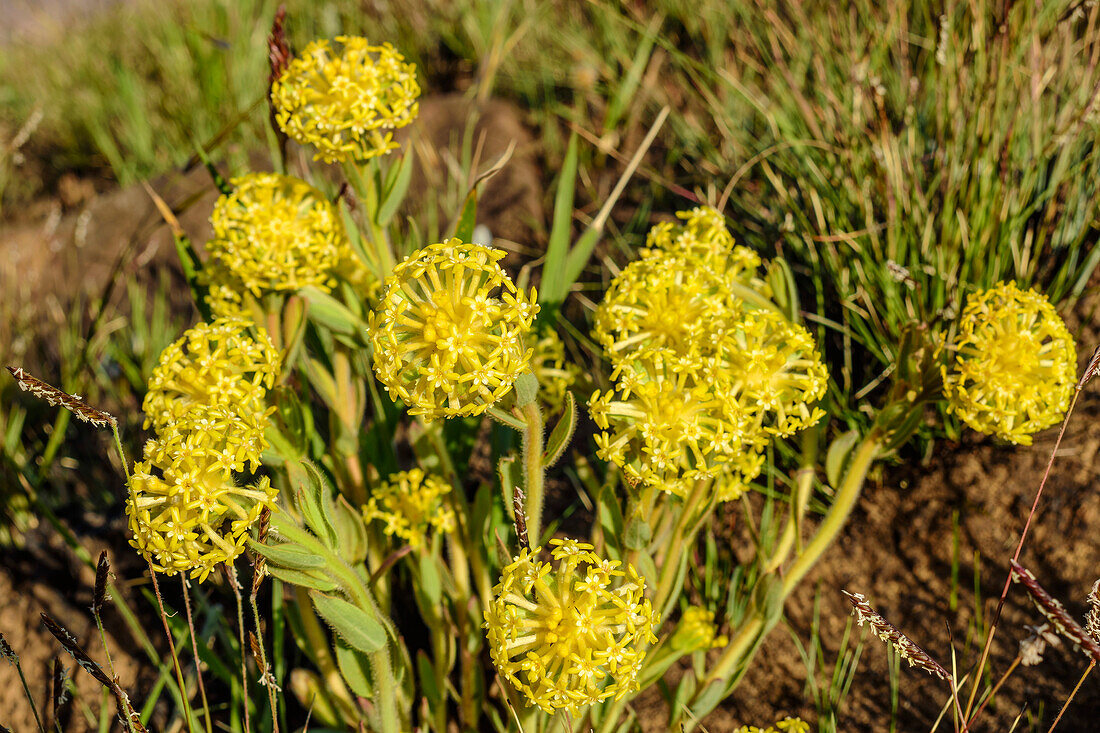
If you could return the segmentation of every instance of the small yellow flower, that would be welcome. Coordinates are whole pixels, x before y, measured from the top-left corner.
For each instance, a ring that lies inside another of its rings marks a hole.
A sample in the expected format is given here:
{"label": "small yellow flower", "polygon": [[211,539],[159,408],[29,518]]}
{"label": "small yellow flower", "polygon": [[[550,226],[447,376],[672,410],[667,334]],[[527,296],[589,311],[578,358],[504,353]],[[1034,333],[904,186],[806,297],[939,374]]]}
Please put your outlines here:
{"label": "small yellow flower", "polygon": [[397,537],[415,549],[423,544],[430,530],[441,533],[452,532],[455,526],[454,512],[443,505],[443,497],[451,491],[451,486],[437,476],[431,475],[426,476],[420,468],[415,469],[391,475],[387,481],[372,492],[372,496],[363,509],[364,517],[367,522],[378,520],[385,523],[384,531],[386,535]]}
{"label": "small yellow flower", "polygon": [[1076,382],[1076,349],[1069,331],[1048,300],[1034,290],[1021,290],[1012,282],[1006,282],[971,297],[962,314],[954,347],[956,355],[952,371],[944,366],[942,371],[948,410],[974,429],[1018,444],[1031,445],[1031,434],[1058,423],[1068,408]]}
{"label": "small yellow flower", "polygon": [[[267,292],[287,292],[313,285],[327,292],[333,284],[333,271],[350,247],[338,212],[320,191],[300,179],[275,173],[252,173],[232,180],[233,191],[216,200],[211,220],[214,235],[205,247],[211,258],[207,264],[209,284],[213,287],[225,287],[239,294],[245,290],[258,297]],[[222,300],[215,293],[214,304]]]}
{"label": "small yellow flower", "polygon": [[[238,438],[231,433],[235,418],[224,407],[198,408],[194,412],[209,412],[210,425],[227,431],[222,433],[175,432],[166,440],[152,440],[146,445],[144,461],[135,465],[128,487],[126,510],[133,536],[129,543],[158,571],[170,575],[185,571],[201,583],[219,563],[230,562],[243,551],[249,530],[265,507],[272,507],[277,493],[265,476],[250,487],[239,487],[234,479],[233,471],[258,458],[256,436],[234,459],[232,446]],[[241,442],[249,443],[247,432]]]}
{"label": "small yellow flower", "polygon": [[762,264],[761,258],[753,250],[735,243],[734,239],[726,227],[724,218],[720,212],[710,206],[701,206],[691,210],[677,212],[676,216],[684,223],[662,222],[653,227],[647,236],[646,247],[641,253],[643,257],[679,256],[688,259],[723,277],[728,284],[740,284],[748,286],[765,298],[771,298],[771,292],[766,283],[757,276],[757,270]]}
{"label": "small yellow flower", "polygon": [[714,622],[715,612],[696,606],[691,606],[683,612],[679,623],[670,640],[672,647],[678,651],[685,653],[723,647],[728,644],[728,639],[725,635],[717,636],[717,627]]}
{"label": "small yellow flower", "polygon": [[637,677],[644,658],[646,644],[657,641],[653,631],[660,618],[644,595],[645,582],[629,565],[622,569],[619,562],[601,559],[586,542],[551,539],[553,563],[538,561],[539,550],[524,550],[504,571],[484,615],[491,656],[498,670],[532,703],[548,713],[558,709],[572,710],[611,698],[618,699],[637,688]]}
{"label": "small yellow flower", "polygon": [[630,361],[639,353],[660,349],[677,361],[680,368],[699,371],[732,325],[739,319],[743,309],[739,300],[733,298],[723,280],[691,260],[678,255],[662,254],[630,262],[613,280],[595,314],[594,334],[615,365]]}
{"label": "small yellow flower", "polygon": [[555,331],[550,330],[534,345],[531,366],[534,376],[538,379],[540,401],[553,413],[561,409],[565,401],[566,393],[575,383],[580,373],[580,368],[575,364],[566,360],[564,345]]}
{"label": "small yellow flower", "polygon": [[497,262],[505,255],[504,251],[454,240],[425,247],[399,263],[387,280],[380,307],[370,315],[370,330],[375,373],[393,398],[409,404],[411,414],[433,418],[482,414],[508,392],[518,376],[530,368],[532,350],[523,345],[538,311],[534,290],[529,298],[515,286]]}
{"label": "small yellow flower", "polygon": [[774,725],[766,728],[760,728],[755,726],[747,725],[735,729],[734,733],[810,733],[810,728],[809,724],[799,718],[784,717],[784,720],[776,722]]}
{"label": "small yellow flower", "polygon": [[271,413],[265,404],[266,390],[272,386],[279,367],[279,356],[263,329],[256,328],[256,338],[247,335],[250,324],[246,321],[234,319],[219,319],[211,323],[201,323],[190,329],[178,340],[162,352],[149,383],[143,407],[146,416],[145,427],[163,433],[172,429],[172,425],[184,417],[195,404],[230,406],[239,415],[259,415],[261,420]]}
{"label": "small yellow flower", "polygon": [[595,436],[599,457],[620,466],[629,481],[653,486],[670,493],[685,497],[698,480],[712,480],[720,502],[737,498],[762,468],[763,457],[755,447],[761,439],[754,430],[751,414],[725,383],[712,379],[698,379],[667,362],[662,351],[619,366],[612,375],[616,382],[615,388],[603,393],[595,392],[588,402],[594,423],[603,431]]}
{"label": "small yellow flower", "polygon": [[720,376],[753,415],[760,435],[783,437],[815,424],[824,416],[824,411],[814,405],[826,394],[828,374],[811,335],[803,326],[791,322],[783,315],[771,310],[747,310],[729,334],[726,350],[728,365]]}
{"label": "small yellow flower", "polygon": [[416,69],[388,43],[374,47],[363,37],[341,36],[335,39],[338,49],[323,39],[310,43],[300,56],[293,59],[272,86],[271,97],[277,123],[291,139],[316,147],[315,159],[328,163],[363,160],[383,155],[399,146],[393,140],[393,130],[406,126],[417,116],[420,88],[416,80]]}

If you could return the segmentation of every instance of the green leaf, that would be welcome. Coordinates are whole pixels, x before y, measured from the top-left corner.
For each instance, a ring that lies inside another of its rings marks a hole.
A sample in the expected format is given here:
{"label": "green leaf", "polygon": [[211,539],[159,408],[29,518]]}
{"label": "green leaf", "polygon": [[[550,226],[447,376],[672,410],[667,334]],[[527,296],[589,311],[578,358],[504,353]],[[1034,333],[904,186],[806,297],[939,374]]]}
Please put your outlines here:
{"label": "green leaf", "polygon": [[422,693],[428,702],[429,708],[435,709],[444,702],[437,684],[435,670],[430,660],[423,650],[417,651],[417,664],[418,676]]}
{"label": "green leaf", "polygon": [[419,587],[433,607],[437,607],[442,601],[442,584],[436,558],[427,553],[422,553],[419,562]]}
{"label": "green leaf", "polygon": [[465,243],[471,242],[476,223],[478,200],[476,185],[469,193],[466,198],[453,236]]}
{"label": "green leaf", "polygon": [[376,223],[380,226],[384,226],[390,222],[405,198],[411,179],[414,155],[411,148],[406,148],[400,162],[396,168],[396,172],[391,171],[391,175],[387,177],[386,186],[376,219]]}
{"label": "green leaf", "polygon": [[341,675],[353,693],[357,695],[368,699],[373,697],[369,660],[363,653],[353,648],[338,637],[334,646],[337,662]]}
{"label": "green leaf", "polygon": [[563,277],[564,289],[561,295],[562,302],[570,288],[579,278],[593,251],[601,233],[600,229],[590,227],[580,236],[569,252],[564,267],[564,273]]}
{"label": "green leaf", "polygon": [[311,321],[324,327],[336,334],[361,338],[365,335],[367,328],[366,323],[340,302],[328,294],[321,291],[313,286],[302,288],[299,292],[308,304],[308,316]]}
{"label": "green leaf", "polygon": [[624,545],[627,550],[640,550],[645,549],[652,538],[652,530],[649,524],[645,520],[640,517],[634,517],[628,523],[624,535]]}
{"label": "green leaf", "polygon": [[851,430],[835,438],[827,452],[825,463],[826,477],[829,485],[835,488],[839,486],[841,472],[860,436],[859,431]]}
{"label": "green leaf", "polygon": [[507,513],[513,522],[515,521],[513,499],[515,490],[518,485],[514,470],[516,461],[515,456],[511,454],[501,457],[498,461],[497,468],[499,483],[504,494]]}
{"label": "green leaf", "polygon": [[578,136],[574,132],[570,138],[558,181],[554,207],[552,225],[542,272],[542,301],[545,307],[554,308],[562,302],[570,284],[566,284],[565,275],[565,260],[569,249],[573,211],[573,205],[578,163]]}
{"label": "green leaf", "polygon": [[318,613],[329,625],[337,635],[354,648],[368,654],[381,650],[385,646],[387,638],[385,629],[378,621],[374,615],[355,605],[338,597],[311,591],[310,596]]}
{"label": "green leaf", "polygon": [[333,517],[339,544],[339,555],[350,564],[356,565],[365,559],[367,550],[367,541],[366,530],[362,514],[354,509],[343,496],[338,496]]}
{"label": "green leaf", "polygon": [[302,500],[299,507],[309,528],[330,547],[337,547],[337,536],[333,519],[333,508],[330,488],[324,475],[316,465],[307,459],[301,459],[300,464],[305,470],[308,480],[305,485],[300,487]]}
{"label": "green leaf", "polygon": [[535,401],[538,394],[539,384],[537,379],[531,371],[525,371],[518,376],[513,384],[513,391],[515,398],[515,407],[521,408]]}
{"label": "green leaf", "polygon": [[543,466],[548,468],[558,461],[567,448],[575,430],[577,422],[577,413],[575,399],[572,393],[567,390],[562,414],[549,436],[542,459]]}
{"label": "green leaf", "polygon": [[324,592],[331,592],[338,587],[336,583],[326,576],[318,573],[298,571],[269,564],[266,569],[272,577],[289,584]]}
{"label": "green leaf", "polygon": [[783,257],[774,257],[767,268],[766,279],[772,291],[772,298],[789,320],[795,323],[799,322],[800,304],[793,274],[789,265]]}
{"label": "green leaf", "polygon": [[491,407],[486,411],[488,415],[499,422],[520,432],[525,431],[527,426],[524,421],[510,413],[495,407]]}
{"label": "green leaf", "polygon": [[252,550],[266,559],[269,564],[294,570],[304,570],[319,569],[325,567],[325,559],[294,543],[268,544],[259,543],[250,538],[247,543]]}

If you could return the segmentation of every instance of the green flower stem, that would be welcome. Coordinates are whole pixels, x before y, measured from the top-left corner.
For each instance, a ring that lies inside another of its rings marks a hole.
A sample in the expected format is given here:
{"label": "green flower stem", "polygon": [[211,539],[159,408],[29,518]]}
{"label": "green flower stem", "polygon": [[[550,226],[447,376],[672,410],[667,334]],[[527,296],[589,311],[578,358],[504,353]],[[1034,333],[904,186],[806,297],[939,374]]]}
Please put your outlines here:
{"label": "green flower stem", "polygon": [[[875,431],[865,439],[856,450],[830,508],[817,532],[783,577],[778,602],[781,606],[840,533],[857,502],[869,469],[882,450],[882,437]],[[713,685],[728,685],[733,676],[748,663],[763,637],[778,620],[778,615],[768,614],[768,609],[758,607],[751,617],[743,623],[738,633],[731,641],[705,679],[689,704],[695,715],[686,725],[689,730],[695,728],[694,720],[710,711],[720,698],[710,697],[714,701],[709,709],[697,710],[693,708],[703,692]]]}
{"label": "green flower stem", "polygon": [[818,429],[810,429],[803,433],[803,447],[801,464],[796,473],[796,485],[787,523],[780,538],[773,551],[772,555],[764,569],[764,573],[775,573],[788,558],[793,547],[800,541],[802,524],[813,492],[814,468],[818,452]]}
{"label": "green flower stem", "polygon": [[536,400],[520,408],[526,423],[522,444],[526,492],[527,533],[532,547],[539,546],[541,538],[541,525],[544,494],[544,468],[542,462],[544,447],[544,421]]}
{"label": "green flower stem", "polygon": [[[272,514],[272,528],[278,533],[326,559],[326,570],[356,605],[373,615],[392,634],[389,619],[381,613],[370,591],[356,572],[348,565],[346,561],[313,535],[297,526],[286,513],[276,512]],[[397,705],[397,695],[398,691],[387,644],[381,649],[368,655],[375,687],[375,704],[379,714],[381,733],[400,733],[401,728]]]}
{"label": "green flower stem", "polygon": [[323,680],[326,693],[337,703],[336,707],[341,709],[346,713],[354,713],[357,709],[350,691],[346,687],[335,660],[329,649],[329,643],[323,628],[317,618],[308,594],[304,588],[295,586],[294,590],[301,617],[303,631],[311,648],[315,662]]}
{"label": "green flower stem", "polygon": [[653,600],[654,608],[661,612],[663,619],[667,614],[666,605],[677,595],[676,580],[679,576],[680,560],[686,547],[694,541],[702,519],[708,513],[698,511],[708,493],[714,494],[711,480],[697,480],[685,501],[670,541],[664,543],[665,553],[655,560],[660,568],[658,581]]}

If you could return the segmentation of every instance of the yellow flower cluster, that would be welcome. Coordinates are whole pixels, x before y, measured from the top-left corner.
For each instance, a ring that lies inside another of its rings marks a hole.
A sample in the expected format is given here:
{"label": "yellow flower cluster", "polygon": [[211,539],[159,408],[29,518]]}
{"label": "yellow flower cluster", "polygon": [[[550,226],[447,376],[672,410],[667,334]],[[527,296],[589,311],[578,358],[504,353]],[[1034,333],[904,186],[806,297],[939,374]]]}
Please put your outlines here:
{"label": "yellow flower cluster", "polygon": [[202,583],[218,563],[231,561],[242,552],[249,528],[258,518],[264,507],[272,505],[277,494],[265,477],[248,487],[238,486],[233,474],[257,470],[265,446],[264,427],[271,410],[265,406],[266,389],[272,385],[278,366],[276,352],[263,332],[254,340],[246,334],[247,322],[223,318],[211,324],[198,324],[162,353],[143,406],[147,427],[152,427],[157,437],[145,444],[144,460],[136,464],[130,479],[126,510],[132,535],[131,544],[161,573],[188,572]]}
{"label": "yellow flower cluster", "polygon": [[393,399],[402,399],[410,408],[409,412],[429,419],[482,414],[508,392],[518,376],[530,367],[532,352],[524,343],[538,310],[533,290],[529,298],[516,287],[497,262],[505,255],[503,251],[453,239],[423,248],[397,265],[387,281],[379,309],[371,313],[370,330],[375,372]]}
{"label": "yellow flower cluster", "polygon": [[1031,444],[1031,434],[1058,423],[1068,408],[1076,382],[1076,349],[1071,335],[1054,308],[1044,296],[1030,289],[1025,291],[1008,281],[971,297],[963,311],[954,345],[956,356],[952,369],[943,366],[944,390],[950,411],[974,429],[1019,444]]}
{"label": "yellow flower cluster", "polygon": [[393,130],[406,126],[415,119],[419,110],[417,99],[420,93],[415,66],[405,62],[404,57],[388,44],[373,46],[363,37],[341,36],[335,39],[338,48],[323,40],[310,43],[299,57],[293,59],[272,86],[271,97],[277,123],[288,136],[296,141],[316,148],[314,159],[328,163],[363,160],[383,155],[399,146],[393,139]]}
{"label": "yellow flower cluster", "polygon": [[828,374],[808,330],[767,306],[770,292],[756,274],[761,259],[749,250],[735,245],[719,213],[706,207],[679,214],[685,225],[661,224],[652,231],[643,258],[631,263],[614,279],[596,313],[593,333],[612,361],[614,389],[594,394],[589,403],[595,422],[604,432],[597,437],[600,457],[620,465],[628,478],[682,496],[698,480],[714,480],[719,501],[738,497],[763,466],[763,449],[774,437],[784,437],[819,421],[824,413],[813,405],[826,393]]}
{"label": "yellow flower cluster", "polygon": [[646,644],[657,641],[653,631],[660,618],[644,595],[645,583],[630,565],[621,570],[619,561],[600,559],[585,542],[551,539],[553,563],[538,561],[539,550],[525,550],[504,571],[484,615],[492,659],[497,668],[529,701],[548,713],[558,709],[573,710],[611,698],[618,699],[637,688],[637,677],[644,658]]}
{"label": "yellow flower cluster", "polygon": [[240,314],[242,295],[246,290],[256,297],[268,292],[291,292],[306,286],[315,286],[327,292],[333,284],[333,273],[343,259],[353,256],[338,211],[319,191],[301,179],[274,173],[253,173],[232,179],[233,191],[217,199],[211,218],[213,237],[205,246],[210,258],[204,271],[210,291],[209,302],[216,315]]}
{"label": "yellow flower cluster", "polygon": [[728,639],[725,635],[717,636],[717,627],[714,621],[714,612],[698,606],[691,606],[683,612],[679,623],[670,640],[671,646],[678,651],[685,653],[723,647],[728,644]]}
{"label": "yellow flower cluster", "polygon": [[451,491],[451,486],[439,477],[425,474],[420,468],[390,475],[388,481],[373,491],[370,499],[363,509],[364,517],[367,522],[378,520],[385,523],[384,531],[386,535],[397,537],[414,549],[421,547],[431,530],[442,533],[452,532],[455,526],[454,512],[443,505],[443,497]]}
{"label": "yellow flower cluster", "polygon": [[697,480],[714,480],[719,501],[736,499],[762,467],[763,455],[753,447],[749,414],[737,400],[718,383],[693,376],[670,365],[659,351],[633,364],[620,365],[612,375],[617,382],[615,390],[594,393],[589,402],[590,415],[602,432],[595,436],[599,456],[620,466],[630,483],[651,485],[680,496],[686,496]]}
{"label": "yellow flower cluster", "polygon": [[678,212],[676,216],[684,223],[662,222],[653,227],[647,236],[646,248],[641,251],[642,256],[663,258],[669,255],[675,255],[687,258],[724,277],[728,283],[741,283],[751,287],[766,298],[772,297],[769,288],[757,275],[757,269],[763,263],[759,255],[749,248],[737,244],[726,227],[723,215],[713,207],[703,206],[691,210]]}
{"label": "yellow flower cluster", "polygon": [[531,369],[539,384],[539,400],[553,413],[561,409],[565,401],[566,393],[575,383],[580,373],[580,369],[576,364],[566,360],[564,345],[555,331],[549,330],[534,346],[531,361]]}
{"label": "yellow flower cluster", "polygon": [[809,724],[799,718],[795,718],[785,717],[784,720],[776,722],[775,724],[766,728],[760,728],[755,726],[747,725],[735,729],[734,733],[810,733],[810,728]]}

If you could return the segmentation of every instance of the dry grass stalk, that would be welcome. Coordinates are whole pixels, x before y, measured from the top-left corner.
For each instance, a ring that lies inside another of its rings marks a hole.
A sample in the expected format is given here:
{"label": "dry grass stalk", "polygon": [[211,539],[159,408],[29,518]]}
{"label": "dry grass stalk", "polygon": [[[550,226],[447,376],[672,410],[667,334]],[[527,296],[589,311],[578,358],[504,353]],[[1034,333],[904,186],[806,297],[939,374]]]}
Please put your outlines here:
{"label": "dry grass stalk", "polygon": [[918,667],[942,680],[953,681],[952,675],[941,665],[903,633],[873,609],[862,594],[841,591],[853,605],[858,624],[862,627],[866,621],[875,635],[892,646],[910,665]]}
{"label": "dry grass stalk", "polygon": [[117,419],[108,413],[93,408],[77,396],[71,395],[28,374],[21,368],[10,366],[6,367],[16,380],[21,389],[29,392],[53,406],[61,406],[68,410],[81,420],[89,423],[96,427],[117,427]]}
{"label": "dry grass stalk", "polygon": [[1032,573],[1015,561],[1011,561],[1013,578],[1024,586],[1040,611],[1052,626],[1061,634],[1085,652],[1094,661],[1100,664],[1100,644],[1078,624],[1061,603],[1044,590]]}

